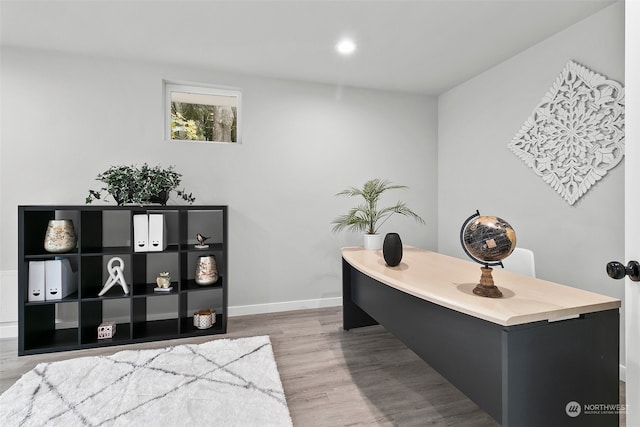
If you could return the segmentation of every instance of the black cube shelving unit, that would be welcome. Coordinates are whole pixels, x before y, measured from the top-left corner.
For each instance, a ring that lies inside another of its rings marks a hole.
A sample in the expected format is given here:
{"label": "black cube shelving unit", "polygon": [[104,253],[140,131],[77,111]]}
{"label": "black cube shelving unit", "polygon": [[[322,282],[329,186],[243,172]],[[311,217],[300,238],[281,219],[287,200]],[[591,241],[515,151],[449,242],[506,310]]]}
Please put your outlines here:
{"label": "black cube shelving unit", "polygon": [[[228,207],[219,205],[203,206],[105,206],[34,205],[18,207],[19,355],[64,351],[94,347],[226,333],[228,304]],[[77,291],[59,300],[29,301],[29,266],[31,261],[44,261],[64,258],[70,261],[77,283]],[[153,213],[165,215],[167,248],[158,252],[135,252],[133,215]],[[67,253],[55,254],[46,252],[43,244],[48,222],[54,219],[71,219],[78,239],[77,247]],[[195,264],[198,256],[215,255],[219,275],[218,282],[208,286],[200,286],[195,283]],[[121,287],[115,286],[102,296],[97,296],[109,275],[107,261],[116,256],[124,260],[124,273],[130,292],[125,295]],[[212,328],[201,330],[193,327],[193,312],[207,308],[215,309],[216,321]],[[155,292],[155,278],[160,271],[171,271],[173,289],[169,292]],[[116,322],[116,333],[111,339],[97,339],[97,329],[100,324],[109,321]],[[197,232],[210,237],[208,249],[195,248]],[[69,318],[60,319],[60,313]]]}

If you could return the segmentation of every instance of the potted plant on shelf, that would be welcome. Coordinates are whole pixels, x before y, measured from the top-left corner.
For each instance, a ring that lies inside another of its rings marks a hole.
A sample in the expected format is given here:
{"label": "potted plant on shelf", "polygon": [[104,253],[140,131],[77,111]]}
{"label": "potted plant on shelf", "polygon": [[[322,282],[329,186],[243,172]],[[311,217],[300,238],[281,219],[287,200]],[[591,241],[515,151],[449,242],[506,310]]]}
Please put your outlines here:
{"label": "potted plant on shelf", "polygon": [[152,203],[159,203],[166,206],[171,191],[175,191],[178,197],[190,203],[195,202],[195,197],[184,190],[177,190],[183,176],[174,170],[173,165],[166,168],[159,166],[150,167],[146,162],[141,167],[124,165],[111,167],[98,175],[96,179],[107,184],[98,190],[89,190],[89,195],[85,200],[85,204],[90,204],[94,200],[102,199],[104,192],[111,195],[119,206],[129,203],[139,204]]}
{"label": "potted plant on shelf", "polygon": [[362,197],[365,203],[352,208],[347,214],[337,217],[332,223],[334,224],[333,231],[337,232],[343,229],[347,228],[353,231],[364,232],[364,245],[365,249],[381,249],[382,246],[383,236],[378,233],[379,227],[383,224],[395,213],[411,217],[423,225],[425,221],[402,202],[397,202],[395,205],[379,209],[377,205],[380,197],[385,191],[395,189],[403,189],[409,187],[402,185],[392,185],[388,180],[374,179],[366,182],[362,188],[350,187],[336,194],[338,196]]}

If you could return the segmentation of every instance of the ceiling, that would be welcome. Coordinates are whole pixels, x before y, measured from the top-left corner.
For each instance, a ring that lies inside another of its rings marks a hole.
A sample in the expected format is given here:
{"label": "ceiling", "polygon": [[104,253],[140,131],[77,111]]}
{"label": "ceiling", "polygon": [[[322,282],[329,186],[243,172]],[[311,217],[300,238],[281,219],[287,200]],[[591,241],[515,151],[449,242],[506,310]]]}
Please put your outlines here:
{"label": "ceiling", "polygon": [[[390,90],[408,91],[437,95],[486,70],[611,4],[616,0],[521,0],[325,1],[311,0],[283,1],[147,0],[127,1],[77,0],[73,1],[53,0],[44,1],[0,0],[0,42],[5,46],[15,46],[127,59],[169,62],[263,76]],[[351,36],[359,47],[351,57],[341,57],[334,52],[334,45],[343,36]]]}

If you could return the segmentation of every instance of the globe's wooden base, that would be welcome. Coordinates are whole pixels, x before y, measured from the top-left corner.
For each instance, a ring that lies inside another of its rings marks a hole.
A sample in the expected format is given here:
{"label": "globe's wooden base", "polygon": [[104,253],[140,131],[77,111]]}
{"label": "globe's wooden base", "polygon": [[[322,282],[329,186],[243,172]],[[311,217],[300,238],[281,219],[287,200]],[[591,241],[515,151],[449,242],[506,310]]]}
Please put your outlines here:
{"label": "globe's wooden base", "polygon": [[492,268],[488,267],[481,267],[481,274],[480,283],[473,289],[473,293],[479,296],[493,298],[501,298],[503,295],[501,291],[495,286],[492,276]]}

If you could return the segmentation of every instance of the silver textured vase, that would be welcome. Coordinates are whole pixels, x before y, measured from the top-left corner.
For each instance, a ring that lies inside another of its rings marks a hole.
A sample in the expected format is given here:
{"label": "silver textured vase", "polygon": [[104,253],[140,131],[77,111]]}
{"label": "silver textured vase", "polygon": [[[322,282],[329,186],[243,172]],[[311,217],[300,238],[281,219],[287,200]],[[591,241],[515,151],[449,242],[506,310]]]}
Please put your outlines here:
{"label": "silver textured vase", "polygon": [[199,256],[196,264],[195,281],[198,285],[210,285],[216,282],[219,278],[215,256],[211,255],[206,255],[204,256]]}
{"label": "silver textured vase", "polygon": [[56,253],[63,253],[71,251],[76,247],[77,239],[72,220],[50,220],[45,235],[44,244],[44,248],[47,252]]}

